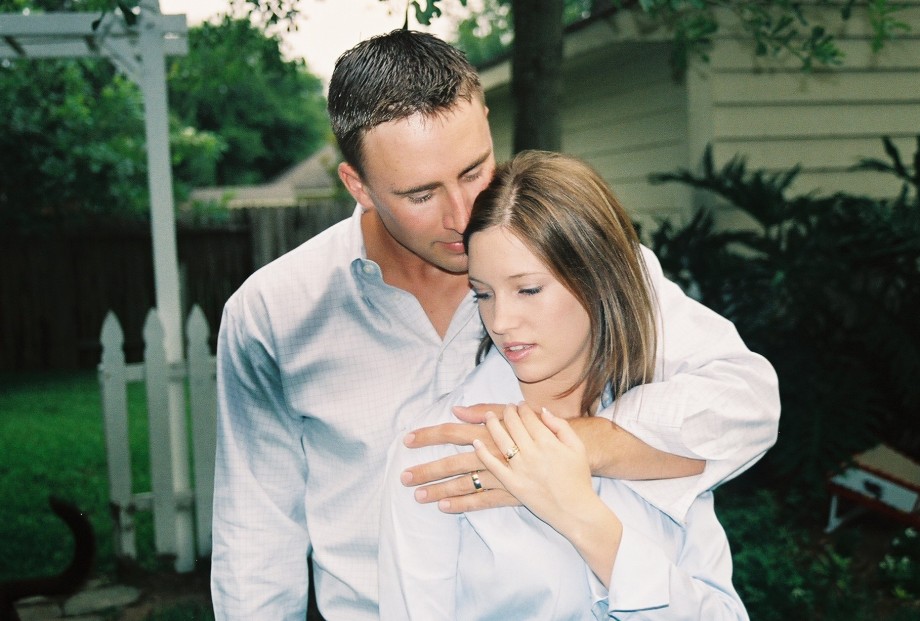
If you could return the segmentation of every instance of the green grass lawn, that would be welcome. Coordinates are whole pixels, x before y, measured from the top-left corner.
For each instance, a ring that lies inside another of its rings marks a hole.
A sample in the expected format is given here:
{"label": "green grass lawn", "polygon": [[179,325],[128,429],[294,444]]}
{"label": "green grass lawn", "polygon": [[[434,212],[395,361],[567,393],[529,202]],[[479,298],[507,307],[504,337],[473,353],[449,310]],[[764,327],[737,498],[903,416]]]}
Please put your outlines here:
{"label": "green grass lawn", "polygon": [[[74,503],[90,516],[97,538],[97,573],[111,573],[115,567],[111,522],[108,512],[108,481],[99,389],[94,371],[76,373],[0,374],[0,503],[0,580],[46,574],[60,570],[69,562],[72,549],[70,532],[48,508],[48,496],[54,495]],[[150,483],[145,404],[142,385],[129,385],[128,398],[134,491],[148,491]],[[136,518],[139,560],[142,566],[153,568],[156,564],[152,541],[150,515],[139,514]]]}

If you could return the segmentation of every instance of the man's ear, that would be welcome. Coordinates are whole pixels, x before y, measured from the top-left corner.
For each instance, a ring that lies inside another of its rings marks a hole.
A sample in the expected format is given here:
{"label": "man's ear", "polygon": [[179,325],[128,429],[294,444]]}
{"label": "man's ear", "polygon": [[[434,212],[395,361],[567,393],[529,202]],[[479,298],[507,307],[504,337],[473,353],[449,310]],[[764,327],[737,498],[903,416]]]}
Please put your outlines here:
{"label": "man's ear", "polygon": [[354,167],[348,163],[343,161],[338,165],[337,172],[340,179],[353,198],[361,205],[366,208],[370,208],[374,206],[370,196],[366,189],[363,181],[360,175]]}

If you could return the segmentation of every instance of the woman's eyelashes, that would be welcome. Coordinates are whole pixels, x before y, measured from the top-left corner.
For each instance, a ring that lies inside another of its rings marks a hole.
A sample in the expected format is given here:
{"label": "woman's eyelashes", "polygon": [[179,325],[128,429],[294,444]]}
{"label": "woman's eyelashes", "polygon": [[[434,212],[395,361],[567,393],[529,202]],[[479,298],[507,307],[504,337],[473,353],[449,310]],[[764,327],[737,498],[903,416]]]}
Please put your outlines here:
{"label": "woman's eyelashes", "polygon": [[[517,290],[517,294],[524,296],[533,296],[538,294],[543,290],[543,286],[535,286],[533,287],[524,287]],[[479,302],[489,300],[492,296],[491,292],[473,289],[473,293],[474,301]]]}

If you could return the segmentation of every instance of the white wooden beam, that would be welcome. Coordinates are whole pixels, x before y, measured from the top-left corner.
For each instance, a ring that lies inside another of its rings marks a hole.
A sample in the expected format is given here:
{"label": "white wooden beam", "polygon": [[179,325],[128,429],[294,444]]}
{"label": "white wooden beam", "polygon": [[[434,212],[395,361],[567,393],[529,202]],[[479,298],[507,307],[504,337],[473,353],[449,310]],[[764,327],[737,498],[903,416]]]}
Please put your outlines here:
{"label": "white wooden beam", "polygon": [[[111,43],[122,42],[136,50],[138,34],[136,30],[127,26],[119,14],[111,13],[105,16],[97,29],[93,30],[92,23],[99,18],[99,13],[45,13],[28,15],[0,15],[0,58],[55,58],[100,56],[99,49],[107,41]],[[147,15],[148,22],[154,21],[162,35],[164,54],[168,56],[180,56],[188,53],[186,15],[160,15],[157,11],[155,15]]]}

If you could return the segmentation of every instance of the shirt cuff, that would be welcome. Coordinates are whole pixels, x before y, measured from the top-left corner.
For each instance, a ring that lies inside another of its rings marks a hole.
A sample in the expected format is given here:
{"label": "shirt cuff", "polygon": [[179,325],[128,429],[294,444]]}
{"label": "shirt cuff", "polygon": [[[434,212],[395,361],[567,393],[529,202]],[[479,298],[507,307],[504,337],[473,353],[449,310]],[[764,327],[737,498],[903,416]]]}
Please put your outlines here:
{"label": "shirt cuff", "polygon": [[672,563],[654,543],[642,534],[624,524],[622,536],[610,580],[610,590],[605,590],[602,583],[594,577],[591,586],[595,604],[593,608],[595,612],[603,608],[604,600],[609,614],[619,612],[632,612],[662,608],[670,605],[670,575]]}
{"label": "shirt cuff", "polygon": [[[693,411],[689,403],[671,403],[667,396],[664,383],[651,384],[635,387],[620,397],[616,403],[604,402],[595,415],[611,421],[652,447],[675,455],[696,459],[701,458],[688,443],[685,434],[686,412]],[[642,407],[650,400],[659,404],[652,412]]]}

